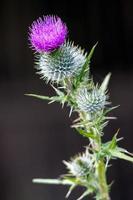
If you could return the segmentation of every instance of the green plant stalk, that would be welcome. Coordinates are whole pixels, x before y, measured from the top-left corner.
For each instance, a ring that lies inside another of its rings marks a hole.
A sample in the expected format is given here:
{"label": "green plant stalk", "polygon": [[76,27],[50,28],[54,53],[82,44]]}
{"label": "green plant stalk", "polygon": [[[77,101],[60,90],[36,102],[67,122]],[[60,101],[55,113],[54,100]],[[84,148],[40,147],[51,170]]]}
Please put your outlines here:
{"label": "green plant stalk", "polygon": [[[110,200],[109,194],[108,183],[107,185],[106,170],[105,163],[103,158],[101,157],[102,158],[98,158],[96,162],[96,172],[98,185],[98,189],[97,200]],[[98,152],[99,150],[100,152],[101,146],[101,137],[99,134],[98,139],[99,140],[95,140],[95,138],[93,141],[92,150],[94,150],[94,152],[96,147]]]}
{"label": "green plant stalk", "polygon": [[105,164],[103,160],[101,159],[100,159],[97,164],[97,171],[99,186],[99,195],[97,200],[110,200],[108,189],[108,187],[106,179],[106,173]]}
{"label": "green plant stalk", "polygon": [[[98,159],[96,166],[96,171],[98,178],[99,188],[99,192],[98,199],[96,200],[110,200],[109,193],[109,188],[107,182],[106,173],[106,169],[104,160],[102,157]],[[101,138],[100,134],[98,135],[99,141],[98,139],[99,143],[99,150],[101,149],[102,141],[101,143]]]}
{"label": "green plant stalk", "polygon": [[[98,158],[95,165],[96,167],[97,182],[98,184],[97,199],[98,200],[110,200],[109,192],[108,183],[107,185],[106,171],[105,162],[103,158],[101,157],[99,158]],[[99,151],[101,150],[101,145],[102,145],[101,141],[101,137],[102,136],[98,135],[98,139],[96,140],[94,139],[93,141],[92,150],[96,151],[95,150],[96,147],[98,152]]]}
{"label": "green plant stalk", "polygon": [[[95,163],[96,168],[97,182],[98,184],[96,200],[110,200],[109,192],[109,188],[107,182],[106,173],[106,169],[104,159],[101,157],[96,160],[96,165]],[[100,134],[97,130],[93,129],[93,134],[98,136],[94,139],[89,138],[91,139],[89,139],[91,144],[92,151],[95,152],[95,151],[99,152],[101,150],[102,144],[102,139]],[[86,127],[86,129],[89,129],[89,127]]]}

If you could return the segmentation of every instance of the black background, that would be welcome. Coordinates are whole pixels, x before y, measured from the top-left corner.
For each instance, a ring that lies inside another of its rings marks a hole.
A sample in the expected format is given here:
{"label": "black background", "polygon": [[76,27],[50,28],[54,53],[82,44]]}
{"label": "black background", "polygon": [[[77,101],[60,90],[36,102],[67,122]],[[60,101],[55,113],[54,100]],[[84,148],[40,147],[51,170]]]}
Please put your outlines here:
{"label": "black background", "polygon": [[[47,102],[43,102],[23,95],[26,93],[35,93],[47,95],[53,95],[53,90],[47,85],[35,74],[33,52],[29,49],[28,40],[28,28],[32,22],[42,15],[53,14],[59,15],[67,24],[69,29],[69,38],[74,41],[87,51],[98,41],[99,43],[96,49],[91,66],[91,71],[96,81],[101,82],[106,74],[110,71],[113,73],[109,87],[110,98],[114,105],[122,105],[111,114],[117,116],[117,120],[111,121],[109,125],[105,130],[104,140],[106,141],[111,138],[118,128],[120,128],[119,137],[123,137],[126,139],[120,142],[121,146],[133,153],[133,133],[132,129],[133,119],[133,39],[133,0],[114,0],[73,1],[66,0],[62,1],[42,0],[25,0],[21,1],[9,0],[1,0],[0,5],[0,59],[1,57],[0,66],[0,200],[38,200],[65,199],[67,188],[60,186],[50,186],[34,185],[31,181],[33,177],[56,178],[61,174],[66,172],[61,160],[67,160],[73,155],[84,150],[83,146],[87,145],[87,141],[75,133],[75,131],[69,128],[72,122],[72,118],[68,118],[69,108],[61,109],[61,106],[57,104],[48,105]],[[112,186],[111,195],[112,200],[133,200],[133,164],[120,160],[113,160],[113,166],[108,169],[108,182],[115,181]],[[76,199],[83,190],[77,189],[69,199]]]}

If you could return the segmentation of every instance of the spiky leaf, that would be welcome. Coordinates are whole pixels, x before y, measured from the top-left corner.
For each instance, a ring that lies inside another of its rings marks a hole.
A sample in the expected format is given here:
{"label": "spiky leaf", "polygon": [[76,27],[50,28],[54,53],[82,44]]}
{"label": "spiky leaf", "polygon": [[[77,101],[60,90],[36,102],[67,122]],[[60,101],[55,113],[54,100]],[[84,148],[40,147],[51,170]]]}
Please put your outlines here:
{"label": "spiky leaf", "polygon": [[111,73],[108,73],[102,83],[100,88],[102,92],[106,92],[108,85],[111,75]]}
{"label": "spiky leaf", "polygon": [[65,180],[55,179],[45,179],[37,178],[32,180],[33,183],[44,184],[60,185],[70,185],[73,183],[71,181],[67,180],[63,179]]}
{"label": "spiky leaf", "polygon": [[[76,89],[79,85],[84,79],[89,70],[91,59],[94,53],[94,51],[97,45],[97,42],[92,48],[88,56],[87,57],[85,64],[84,64],[80,73],[76,78],[75,87]],[[90,78],[88,77],[87,77],[88,79]]]}

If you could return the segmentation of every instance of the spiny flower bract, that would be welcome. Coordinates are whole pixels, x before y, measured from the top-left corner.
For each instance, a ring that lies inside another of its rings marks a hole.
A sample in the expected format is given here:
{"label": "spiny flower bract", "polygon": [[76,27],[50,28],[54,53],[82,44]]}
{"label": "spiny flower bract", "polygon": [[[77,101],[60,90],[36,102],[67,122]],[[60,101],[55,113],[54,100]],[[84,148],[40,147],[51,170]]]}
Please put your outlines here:
{"label": "spiny flower bract", "polygon": [[81,88],[78,93],[77,96],[77,100],[78,108],[82,111],[86,112],[87,113],[94,114],[98,112],[99,111],[103,110],[106,104],[108,104],[106,100],[107,98],[107,97],[100,89],[96,88],[89,90],[86,88]]}
{"label": "spiny flower bract", "polygon": [[43,54],[39,55],[39,58],[37,62],[37,68],[39,71],[39,73],[43,79],[45,79],[48,81],[53,81],[58,82],[66,78],[74,77],[74,76],[78,75],[86,61],[86,55],[85,55],[83,50],[82,50],[76,46],[69,42],[67,42],[60,47],[60,48],[53,52],[49,53],[41,53]]}
{"label": "spiny flower bract", "polygon": [[81,155],[77,156],[70,161],[68,162],[64,161],[64,163],[67,167],[71,175],[76,177],[80,177],[88,175],[89,172],[90,174],[90,170],[94,169],[93,168],[94,162],[94,160],[92,156],[88,151],[87,149],[86,152]]}
{"label": "spiny flower bract", "polygon": [[29,29],[29,38],[32,48],[38,52],[50,52],[59,47],[64,43],[68,32],[67,27],[58,16],[45,16],[42,18],[37,19],[39,20],[34,21]]}

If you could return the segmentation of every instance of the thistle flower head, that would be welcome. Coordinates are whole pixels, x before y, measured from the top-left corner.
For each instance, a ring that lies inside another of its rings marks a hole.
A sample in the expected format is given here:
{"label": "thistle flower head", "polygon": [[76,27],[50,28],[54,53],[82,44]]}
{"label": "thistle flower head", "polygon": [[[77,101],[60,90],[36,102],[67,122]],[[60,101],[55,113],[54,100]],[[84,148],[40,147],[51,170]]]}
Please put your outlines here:
{"label": "thistle flower head", "polygon": [[60,48],[53,52],[49,53],[43,53],[39,56],[39,60],[37,62],[37,69],[39,70],[39,74],[43,77],[42,78],[47,80],[48,81],[54,81],[58,82],[66,78],[68,78],[72,77],[76,75],[80,72],[82,68],[85,63],[86,59],[86,55],[84,55],[84,53],[81,49],[69,42],[65,42]]}
{"label": "thistle flower head", "polygon": [[34,21],[29,29],[30,30],[29,35],[29,39],[32,47],[38,52],[50,52],[56,49],[62,45],[64,43],[67,36],[67,31],[68,33],[67,27],[62,21],[59,17],[55,16],[45,16],[42,18],[40,18],[36,21]]}
{"label": "thistle flower head", "polygon": [[94,114],[104,109],[105,105],[108,104],[106,100],[107,98],[107,97],[101,90],[96,88],[92,89],[89,91],[88,92],[87,88],[81,88],[78,93],[77,98],[77,102],[79,109],[87,113]]}
{"label": "thistle flower head", "polygon": [[86,152],[83,154],[75,157],[75,158],[68,162],[64,161],[64,163],[67,167],[69,170],[71,175],[78,177],[86,176],[86,175],[90,173],[90,170],[92,170],[94,165],[94,160],[92,156],[88,151],[87,149]]}

